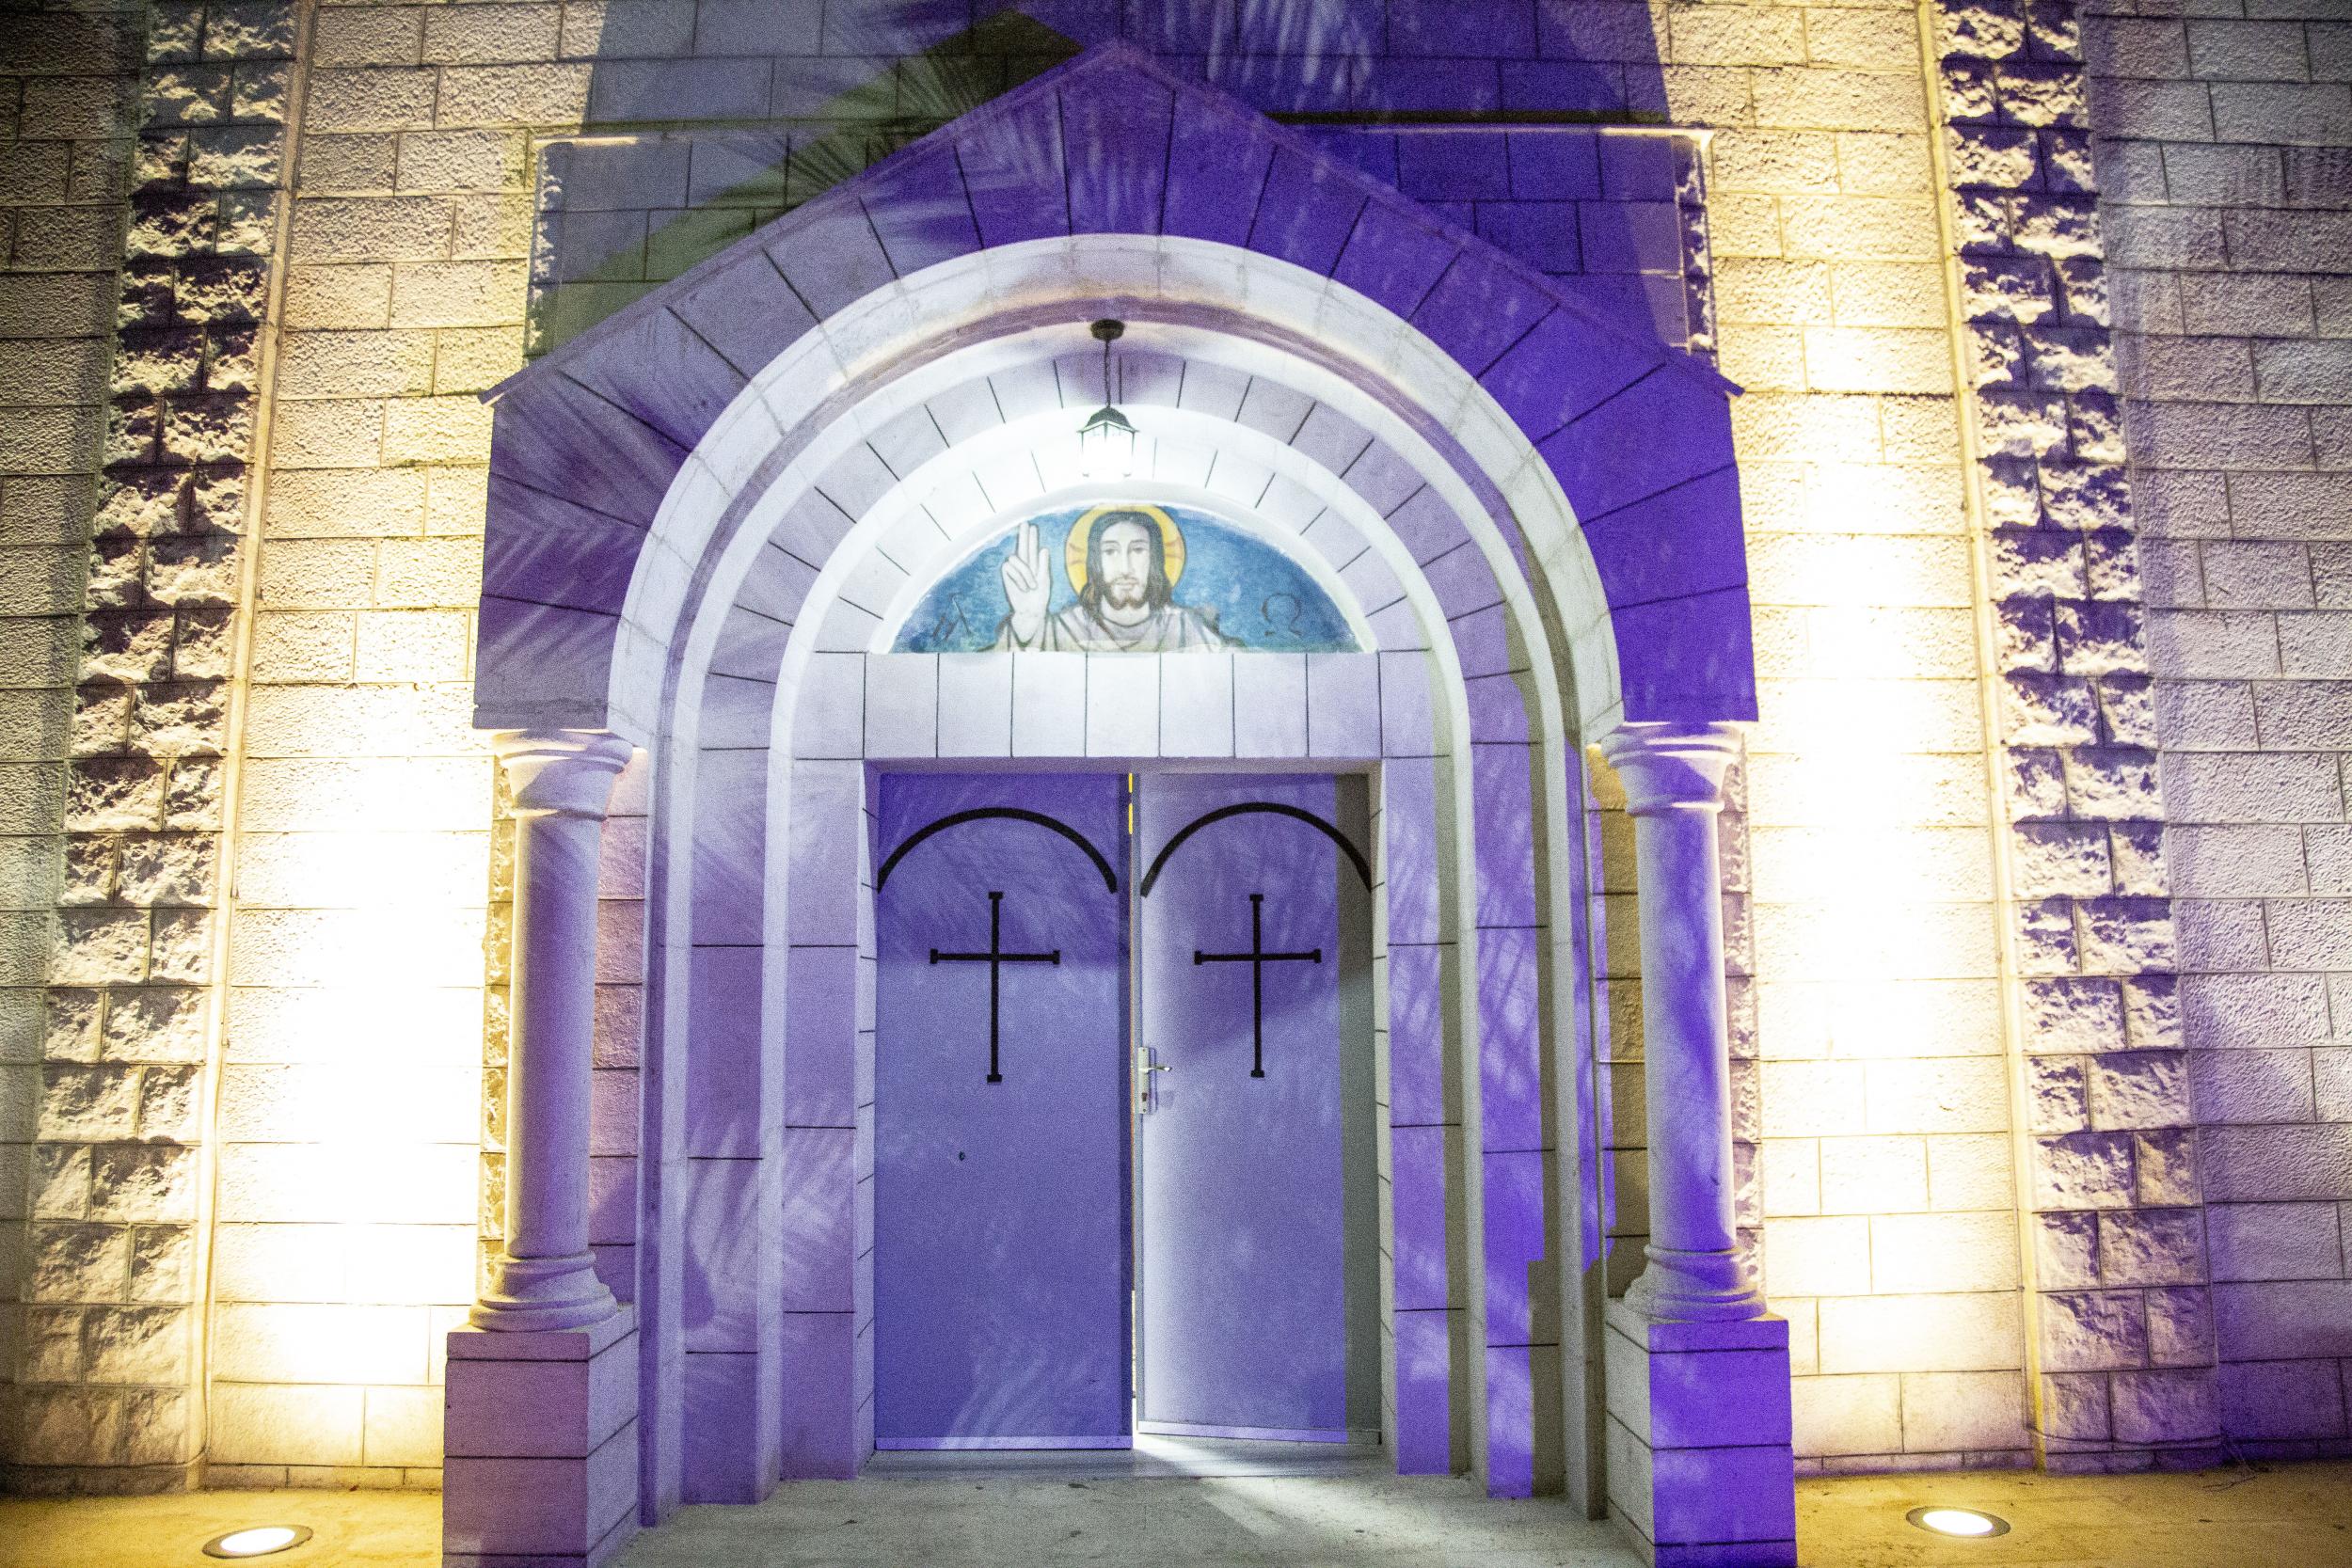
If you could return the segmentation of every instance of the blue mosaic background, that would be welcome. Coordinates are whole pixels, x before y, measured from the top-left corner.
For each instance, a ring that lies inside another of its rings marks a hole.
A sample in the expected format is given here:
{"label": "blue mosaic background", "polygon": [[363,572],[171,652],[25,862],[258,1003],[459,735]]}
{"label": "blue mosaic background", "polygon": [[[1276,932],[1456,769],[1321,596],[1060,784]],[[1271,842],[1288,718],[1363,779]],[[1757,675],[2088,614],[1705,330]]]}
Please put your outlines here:
{"label": "blue mosaic background", "polygon": [[[1188,509],[1163,505],[1184,537],[1186,562],[1174,589],[1175,602],[1212,614],[1222,633],[1241,649],[1284,652],[1356,652],[1359,646],[1340,609],[1301,566],[1270,545]],[[893,645],[894,652],[936,653],[986,651],[993,646],[1008,608],[998,575],[1021,527],[1017,522],[944,574],[909,614]],[[1054,572],[1054,590],[1048,614],[1057,613],[1076,600],[1065,566],[1065,547],[1071,529],[1092,504],[1041,515],[1033,518]]]}

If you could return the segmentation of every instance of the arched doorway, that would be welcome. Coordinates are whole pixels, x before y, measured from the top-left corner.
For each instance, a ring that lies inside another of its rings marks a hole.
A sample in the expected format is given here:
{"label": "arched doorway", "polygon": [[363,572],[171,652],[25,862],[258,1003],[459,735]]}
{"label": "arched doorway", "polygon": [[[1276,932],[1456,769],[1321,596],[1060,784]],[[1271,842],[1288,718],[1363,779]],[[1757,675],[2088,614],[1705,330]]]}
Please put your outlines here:
{"label": "arched doorway", "polygon": [[[877,767],[957,765],[1345,767],[1375,777],[1375,880],[1384,917],[1375,954],[1393,1083],[1404,1012],[1404,1082],[1422,1089],[1400,1141],[1392,1125],[1390,1209],[1407,1217],[1392,1243],[1392,1446],[1420,1468],[1483,1468],[1504,1492],[1560,1484],[1559,1285],[1530,1266],[1558,1263],[1560,1205],[1548,1205],[1546,1038],[1575,1019],[1573,989],[1546,981],[1575,967],[1566,856],[1537,858],[1538,844],[1568,846],[1566,801],[1544,781],[1572,777],[1549,641],[1521,578],[1499,579],[1446,498],[1474,494],[1427,437],[1228,319],[1154,321],[1150,300],[1091,293],[932,362],[889,380],[863,424],[935,433],[834,542],[815,542],[848,516],[823,472],[786,471],[758,509],[815,535],[764,544],[718,621],[702,709],[745,714],[742,727],[696,731],[696,771],[731,792],[756,750],[770,788],[787,736],[787,787],[756,834],[696,793],[697,819],[723,832],[684,863],[726,869],[688,895],[735,911],[781,878],[788,942],[803,970],[831,963],[849,1008],[818,1022],[786,986],[786,1055],[870,1051],[871,973],[845,951],[840,933],[868,926],[875,844],[863,832]],[[1038,367],[1090,358],[1085,324],[1114,310],[1130,322],[1127,407],[1150,433],[1137,483],[1166,501],[1240,515],[1335,584],[1375,641],[1348,654],[911,654],[872,652],[890,628],[869,605],[897,600],[1024,514],[1116,492],[1075,472],[1079,408]],[[787,1468],[833,1475],[858,1463],[871,1386],[860,1349],[863,1278],[844,1268],[829,1294],[786,1292],[788,1330],[831,1336],[822,1371],[789,1375],[806,1428],[787,1419]],[[772,682],[762,684],[729,633],[765,635],[756,604],[791,615]],[[833,1185],[830,1225],[844,1261],[868,1258],[872,1237],[851,1234],[853,1189]],[[1241,421],[1253,396],[1290,404],[1288,441]],[[808,1256],[790,1221],[829,1207],[797,1185],[785,1196],[785,1253]],[[1488,1397],[1504,1393],[1503,1477],[1495,1481]],[[846,1128],[794,1128],[787,1114],[781,1145],[840,1142]],[[1516,1232],[1484,1220],[1488,1195],[1520,1204]],[[815,555],[825,562],[796,601],[787,596]],[[1032,253],[1057,269],[1073,252],[1059,244]],[[852,1057],[836,1076],[871,1079],[871,1063]],[[1020,260],[996,251],[971,264],[1001,270]],[[866,468],[870,443],[837,461]]]}
{"label": "arched doorway", "polygon": [[[1675,1526],[1652,1507],[1652,1451],[1724,1447],[1651,1425],[1648,1390],[1661,1354],[1772,1353],[1765,1327],[1719,1345],[1701,1325],[1761,1311],[1729,1245],[1720,964],[1708,820],[1729,751],[1708,725],[1751,714],[1744,589],[1723,389],[1703,369],[1610,329],[1478,244],[1223,104],[1106,49],[1004,100],[767,230],[527,371],[500,394],[477,721],[547,752],[551,731],[615,734],[651,752],[654,784],[634,1377],[633,1507],[757,1497],[780,1476],[845,1474],[873,1448],[872,793],[880,768],[1280,768],[1358,772],[1370,781],[1375,1025],[1382,1060],[1383,1427],[1405,1465],[1476,1471],[1501,1496],[1565,1486],[1597,1509],[1609,1495],[1649,1541]],[[1255,531],[1343,602],[1369,640],[1352,652],[900,652],[883,639],[912,595],[1025,515],[1118,499],[1196,507]],[[1658,948],[1688,996],[1661,996],[1683,1131],[1653,1195],[1652,1305],[1678,1334],[1627,1340],[1643,1410],[1600,1400],[1599,1173],[1586,1048],[1585,745],[1607,735],[1636,790]],[[1147,435],[1134,473],[1107,482],[1078,464],[1077,426],[1098,393],[1089,322],[1126,322],[1124,403]],[[1204,136],[1257,171],[1248,193],[1179,152]],[[563,1029],[517,1006],[517,1053]],[[616,1475],[618,1426],[580,1458]],[[1729,1445],[1770,1465],[1770,1433]],[[1061,127],[1098,136],[1079,157]]]}

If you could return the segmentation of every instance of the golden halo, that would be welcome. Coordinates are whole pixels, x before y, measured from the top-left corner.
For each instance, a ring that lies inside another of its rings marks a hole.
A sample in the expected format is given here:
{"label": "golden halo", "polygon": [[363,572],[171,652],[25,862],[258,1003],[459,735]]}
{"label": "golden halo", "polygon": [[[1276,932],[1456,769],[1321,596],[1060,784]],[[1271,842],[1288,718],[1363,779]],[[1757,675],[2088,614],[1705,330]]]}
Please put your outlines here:
{"label": "golden halo", "polygon": [[1083,514],[1072,527],[1065,546],[1065,565],[1073,592],[1083,592],[1089,580],[1088,564],[1089,540],[1096,521],[1106,514],[1117,512],[1139,512],[1155,521],[1163,541],[1166,573],[1171,588],[1180,578],[1185,564],[1185,546],[1182,531],[1164,510],[1143,502],[1120,502],[1096,507]]}

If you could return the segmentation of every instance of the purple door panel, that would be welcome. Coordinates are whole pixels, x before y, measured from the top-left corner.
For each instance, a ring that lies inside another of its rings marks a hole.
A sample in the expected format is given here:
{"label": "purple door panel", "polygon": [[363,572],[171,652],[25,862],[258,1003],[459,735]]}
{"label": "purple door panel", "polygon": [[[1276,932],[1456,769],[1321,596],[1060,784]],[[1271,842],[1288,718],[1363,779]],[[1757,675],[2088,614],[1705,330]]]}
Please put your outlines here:
{"label": "purple door panel", "polygon": [[1126,1447],[1130,1443],[1123,782],[1117,774],[1056,776],[898,774],[881,778],[878,793],[875,1276],[875,1433],[879,1449]]}
{"label": "purple door panel", "polygon": [[1364,836],[1339,829],[1341,783],[1327,776],[1149,775],[1136,784],[1138,1016],[1149,1089],[1138,1134],[1138,1420],[1148,1430],[1337,1441],[1378,1423],[1367,897],[1351,847]]}

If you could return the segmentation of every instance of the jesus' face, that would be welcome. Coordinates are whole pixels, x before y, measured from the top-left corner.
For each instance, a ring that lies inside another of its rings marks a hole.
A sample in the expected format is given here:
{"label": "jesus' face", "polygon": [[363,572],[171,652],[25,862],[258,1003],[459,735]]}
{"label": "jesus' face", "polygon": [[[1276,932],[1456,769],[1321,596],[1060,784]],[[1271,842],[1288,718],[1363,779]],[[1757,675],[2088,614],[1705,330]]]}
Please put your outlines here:
{"label": "jesus' face", "polygon": [[1136,617],[1144,610],[1152,563],[1152,538],[1147,524],[1122,519],[1104,527],[1098,541],[1101,602],[1115,618]]}

